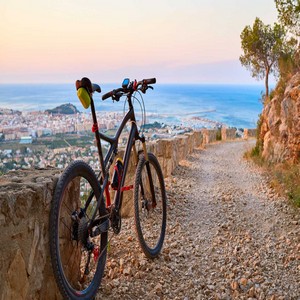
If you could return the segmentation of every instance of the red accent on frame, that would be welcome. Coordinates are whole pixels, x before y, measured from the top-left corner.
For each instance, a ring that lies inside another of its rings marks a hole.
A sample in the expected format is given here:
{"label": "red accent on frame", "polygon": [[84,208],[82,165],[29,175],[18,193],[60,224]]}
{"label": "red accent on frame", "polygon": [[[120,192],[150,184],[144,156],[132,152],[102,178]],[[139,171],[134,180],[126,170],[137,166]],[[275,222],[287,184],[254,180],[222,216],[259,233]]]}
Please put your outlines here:
{"label": "red accent on frame", "polygon": [[109,187],[110,183],[108,183],[105,188],[106,202],[106,207],[110,207],[111,205],[111,200],[109,191]]}
{"label": "red accent on frame", "polygon": [[100,254],[99,248],[100,247],[96,246],[93,251],[94,257],[94,261],[96,262],[97,261]]}
{"label": "red accent on frame", "polygon": [[121,188],[121,192],[126,191],[133,189],[133,185],[128,185],[130,186],[125,186]]}
{"label": "red accent on frame", "polygon": [[98,124],[96,123],[94,123],[92,127],[92,132],[94,132],[98,131]]}

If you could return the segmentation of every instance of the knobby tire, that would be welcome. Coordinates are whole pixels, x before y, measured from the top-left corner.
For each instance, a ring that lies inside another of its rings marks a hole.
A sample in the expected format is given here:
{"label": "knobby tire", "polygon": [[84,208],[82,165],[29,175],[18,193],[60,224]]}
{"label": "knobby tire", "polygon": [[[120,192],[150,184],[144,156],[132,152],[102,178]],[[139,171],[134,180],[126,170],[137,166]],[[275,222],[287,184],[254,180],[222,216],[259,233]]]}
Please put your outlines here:
{"label": "knobby tire", "polygon": [[[148,153],[148,157],[149,161],[147,162],[143,154],[140,155],[135,175],[134,194],[134,202],[135,224],[137,234],[140,245],[145,255],[149,258],[154,258],[158,256],[161,251],[163,244],[166,230],[167,202],[164,180],[161,168],[157,159],[152,153]],[[154,189],[150,187],[149,173],[147,166],[148,162],[150,167],[152,179],[153,179]],[[155,198],[157,203],[155,208],[152,202],[153,196],[153,189],[155,193]],[[141,195],[144,191],[144,197]]]}
{"label": "knobby tire", "polygon": [[[82,286],[78,282],[72,281],[69,277],[74,276],[69,273],[67,264],[62,261],[64,257],[63,249],[69,249],[70,254],[79,250],[80,257],[90,269],[89,260],[85,258],[88,256],[84,251],[88,251],[82,246],[82,240],[87,240],[89,235],[85,229],[85,224],[80,224],[79,229],[74,231],[77,236],[77,240],[71,238],[72,232],[74,232],[71,217],[72,210],[79,207],[71,207],[73,202],[78,203],[84,207],[84,201],[81,197],[81,186],[86,186],[92,190],[94,197],[87,209],[86,217],[80,220],[87,220],[89,212],[93,209],[100,196],[100,185],[94,172],[89,165],[82,161],[74,161],[67,167],[58,180],[56,187],[50,213],[50,248],[51,260],[56,281],[60,291],[64,299],[77,300],[89,300],[94,298],[98,291],[104,272],[107,250],[107,232],[101,233],[97,240],[98,244],[94,246],[99,247],[101,255],[96,259],[93,252],[91,265],[95,268],[95,273],[90,275],[88,278],[92,278],[90,283],[86,286]],[[77,189],[79,181],[79,200],[73,200],[68,196],[68,192],[71,188],[74,192],[74,185],[77,179]],[[102,199],[100,204],[99,213],[99,218],[105,215],[105,208],[104,199]],[[83,263],[77,261],[75,256],[74,264],[80,266],[78,274],[81,272]],[[82,276],[82,279],[86,275],[76,275],[76,277]],[[67,204],[64,203],[65,199],[69,201]],[[85,185],[80,182],[84,181]],[[70,233],[70,239],[68,236]]]}

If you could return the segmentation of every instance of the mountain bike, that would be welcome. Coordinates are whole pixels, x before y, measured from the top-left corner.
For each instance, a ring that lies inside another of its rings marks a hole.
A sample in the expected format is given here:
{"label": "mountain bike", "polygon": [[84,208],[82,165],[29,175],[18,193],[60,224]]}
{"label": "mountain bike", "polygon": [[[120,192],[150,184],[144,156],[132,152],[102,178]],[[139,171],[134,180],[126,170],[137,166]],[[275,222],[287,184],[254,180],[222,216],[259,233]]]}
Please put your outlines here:
{"label": "mountain bike", "polygon": [[[147,152],[145,137],[138,127],[134,110],[133,101],[143,94],[157,82],[155,78],[138,81],[123,80],[122,86],[103,95],[102,101],[110,98],[114,101],[119,101],[124,95],[128,105],[128,109],[113,138],[99,131],[93,96],[95,92],[101,92],[100,86],[92,83],[88,78],[84,77],[76,82],[77,94],[84,108],[90,107],[93,121],[92,131],[94,132],[99,158],[99,171],[98,176],[88,164],[81,160],[75,160],[64,170],[57,182],[50,213],[50,251],[53,270],[57,284],[62,295],[66,299],[93,299],[96,295],[104,275],[107,253],[110,248],[111,237],[119,233],[121,229],[121,213],[123,193],[132,188],[134,197],[134,219],[138,240],[142,250],[148,258],[156,258],[161,251],[165,237],[167,212],[165,184],[161,168],[157,159],[154,154]],[[124,127],[130,125],[126,148],[122,159],[118,158],[114,166],[114,172],[111,176],[110,168],[116,159],[119,149],[119,140]],[[129,163],[130,157],[134,159],[136,169],[134,178],[129,178],[132,184],[125,186],[125,181]],[[105,141],[109,145],[105,158],[103,155],[101,141]],[[142,145],[141,150],[136,149],[137,143]],[[113,190],[115,199],[110,199]]]}

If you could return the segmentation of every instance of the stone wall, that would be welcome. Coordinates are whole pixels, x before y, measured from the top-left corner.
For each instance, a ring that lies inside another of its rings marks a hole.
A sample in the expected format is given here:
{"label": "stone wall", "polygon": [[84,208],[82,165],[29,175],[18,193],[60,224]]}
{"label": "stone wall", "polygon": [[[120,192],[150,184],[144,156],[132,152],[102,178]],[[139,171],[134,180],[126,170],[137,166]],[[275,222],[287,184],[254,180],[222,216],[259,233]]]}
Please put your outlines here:
{"label": "stone wall", "polygon": [[293,162],[299,161],[300,157],[300,71],[291,78],[291,79],[287,84],[283,95],[276,95],[264,107],[261,119],[260,139],[263,144],[262,155],[266,160],[274,162],[281,162],[286,160],[295,161]]}
{"label": "stone wall", "polygon": [[2,233],[0,239],[0,300],[19,299],[58,299],[59,296],[53,276],[49,258],[49,230],[48,225],[50,206],[58,172],[57,170],[49,169],[47,170],[24,170],[17,172],[10,172],[8,175],[0,177],[0,224]]}
{"label": "stone wall", "polygon": [[[51,201],[57,179],[61,171],[52,169],[45,170],[25,170],[12,172],[0,178],[0,223],[2,233],[0,237],[0,300],[21,299],[61,299],[52,272],[49,250],[49,231],[48,224]],[[216,141],[217,130],[207,130],[203,130],[181,135],[171,139],[159,140],[149,144],[149,151],[155,153],[162,167],[164,176],[169,177],[180,161],[185,159],[194,149]],[[126,192],[123,202],[124,206],[122,212],[124,216],[132,215],[132,192]],[[126,183],[133,184],[134,172],[134,166],[133,161],[129,167]],[[231,139],[235,137],[235,130],[228,129],[222,132],[222,138]]]}

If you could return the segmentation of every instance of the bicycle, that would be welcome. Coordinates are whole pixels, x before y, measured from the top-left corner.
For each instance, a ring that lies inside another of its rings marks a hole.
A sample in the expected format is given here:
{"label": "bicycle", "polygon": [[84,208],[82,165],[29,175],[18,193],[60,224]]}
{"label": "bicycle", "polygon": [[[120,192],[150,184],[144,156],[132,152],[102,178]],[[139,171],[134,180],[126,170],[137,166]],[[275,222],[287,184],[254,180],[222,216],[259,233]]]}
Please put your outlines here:
{"label": "bicycle", "polygon": [[[122,82],[122,87],[111,91],[102,96],[102,101],[110,98],[114,101],[119,101],[124,95],[128,104],[128,111],[124,117],[114,137],[110,137],[100,132],[98,126],[93,97],[94,92],[101,92],[100,86],[93,83],[86,77],[76,81],[77,94],[84,108],[91,107],[93,122],[92,130],[95,136],[100,165],[100,171],[97,177],[95,172],[88,164],[81,160],[75,160],[64,170],[57,183],[54,194],[50,215],[50,251],[53,270],[57,284],[61,293],[64,298],[73,300],[84,299],[93,299],[97,293],[104,275],[107,254],[111,239],[107,239],[110,232],[113,236],[121,231],[121,213],[123,194],[127,190],[133,189],[134,199],[134,219],[138,240],[144,254],[149,258],[156,258],[162,250],[166,229],[167,201],[164,180],[160,165],[154,154],[147,152],[144,134],[140,134],[136,120],[133,103],[136,93],[144,93],[156,83],[156,79],[146,79],[137,82],[126,79]],[[118,153],[119,138],[124,128],[129,122],[131,126],[123,160],[118,159],[114,167],[114,173],[110,182],[110,169]],[[132,185],[124,186],[128,166],[131,154],[134,160],[136,168],[134,181]],[[101,144],[102,139],[110,145],[104,159]],[[140,141],[142,145],[142,150],[138,151],[135,144]],[[115,190],[114,200],[111,199],[110,190]]]}

